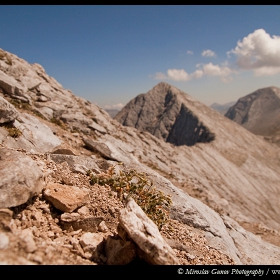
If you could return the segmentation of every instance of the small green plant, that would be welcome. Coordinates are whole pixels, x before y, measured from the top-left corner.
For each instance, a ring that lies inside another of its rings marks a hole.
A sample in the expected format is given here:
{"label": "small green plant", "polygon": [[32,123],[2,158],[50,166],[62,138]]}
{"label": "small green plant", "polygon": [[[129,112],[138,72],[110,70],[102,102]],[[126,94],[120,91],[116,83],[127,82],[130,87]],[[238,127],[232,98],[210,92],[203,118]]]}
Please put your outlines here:
{"label": "small green plant", "polygon": [[21,136],[22,134],[22,133],[19,129],[14,127],[9,127],[7,126],[5,127],[8,132],[8,134],[10,137],[17,138]]}
{"label": "small green plant", "polygon": [[157,225],[160,230],[164,224],[166,224],[169,220],[169,209],[171,205],[172,201],[170,196],[165,194],[159,190],[153,187],[153,182],[147,178],[145,173],[139,173],[133,169],[126,171],[119,171],[118,174],[115,170],[115,166],[111,166],[106,173],[95,174],[89,170],[88,175],[90,178],[90,184],[109,185],[112,190],[117,192],[119,197],[122,202],[128,197],[132,197],[135,201],[152,221]]}
{"label": "small green plant", "polygon": [[23,109],[29,111],[30,111],[35,115],[38,117],[40,117],[42,119],[47,120],[40,112],[35,109],[33,109],[31,105],[25,102],[20,101],[22,100],[15,99],[11,99],[9,102],[17,108]]}
{"label": "small green plant", "polygon": [[21,130],[15,127],[14,126],[13,122],[10,122],[2,124],[0,126],[5,128],[8,132],[8,134],[10,137],[17,138],[21,136],[22,134]]}
{"label": "small green plant", "polygon": [[32,109],[32,107],[27,103],[17,99],[12,99],[8,101],[17,108],[26,110],[31,111]]}

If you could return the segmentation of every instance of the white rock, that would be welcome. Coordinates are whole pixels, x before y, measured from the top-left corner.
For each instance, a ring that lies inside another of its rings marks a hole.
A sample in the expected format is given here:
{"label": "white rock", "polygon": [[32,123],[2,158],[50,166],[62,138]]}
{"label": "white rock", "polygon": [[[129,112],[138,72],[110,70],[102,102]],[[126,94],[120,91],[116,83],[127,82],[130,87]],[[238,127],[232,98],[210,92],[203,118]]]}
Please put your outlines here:
{"label": "white rock", "polygon": [[80,239],[80,243],[83,248],[87,246],[90,246],[93,250],[94,251],[97,247],[103,240],[103,236],[101,234],[88,232],[84,234],[83,234]]}
{"label": "white rock", "polygon": [[130,196],[127,200],[126,207],[120,211],[119,221],[121,226],[123,227],[129,236],[139,247],[143,251],[146,256],[146,260],[152,264],[163,265],[169,265],[180,264],[172,248],[168,245],[159,232],[158,227],[147,216]]}
{"label": "white rock", "polygon": [[4,234],[6,233],[0,232],[0,250],[3,249],[4,249],[8,248],[9,244],[9,239],[8,235]]}

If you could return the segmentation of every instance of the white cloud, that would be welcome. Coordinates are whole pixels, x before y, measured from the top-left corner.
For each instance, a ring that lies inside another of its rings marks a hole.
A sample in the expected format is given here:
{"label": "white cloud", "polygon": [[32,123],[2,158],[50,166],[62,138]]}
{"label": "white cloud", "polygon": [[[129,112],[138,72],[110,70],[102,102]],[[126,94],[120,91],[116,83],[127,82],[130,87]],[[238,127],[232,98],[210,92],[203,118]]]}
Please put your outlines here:
{"label": "white cloud", "polygon": [[200,54],[204,57],[212,57],[216,56],[214,52],[210,50],[205,50]]}
{"label": "white cloud", "polygon": [[168,69],[167,72],[168,77],[173,80],[178,81],[187,81],[191,79],[191,76],[183,69]]}
{"label": "white cloud", "polygon": [[197,70],[191,74],[191,76],[193,79],[197,79],[202,78],[203,74],[204,74],[202,70]]}
{"label": "white cloud", "polygon": [[258,29],[252,33],[237,42],[237,46],[232,50],[227,53],[228,55],[233,54],[237,56],[237,64],[241,69],[250,70],[254,70],[255,76],[272,75],[280,72],[280,36],[273,35],[272,37],[263,29]]}
{"label": "white cloud", "polygon": [[125,106],[121,103],[117,103],[119,104],[110,105],[106,105],[105,104],[104,109],[115,109],[119,110],[123,108]]}
{"label": "white cloud", "polygon": [[161,72],[157,72],[154,76],[151,76],[155,79],[159,79],[160,80],[167,79],[168,78],[165,74]]}
{"label": "white cloud", "polygon": [[219,76],[222,80],[224,82],[228,82],[232,80],[231,76],[230,75],[236,72],[229,68],[230,67],[225,66],[213,65],[212,63],[208,63],[208,64],[203,65],[203,73],[208,76]]}
{"label": "white cloud", "polygon": [[208,64],[203,65],[203,72],[205,75],[212,76],[229,76],[232,72],[232,70],[228,67],[222,66],[222,67],[218,65],[213,65],[212,63],[208,63]]}
{"label": "white cloud", "polygon": [[278,73],[280,73],[280,67],[261,67],[254,70],[254,72],[255,76],[270,76],[274,75]]}
{"label": "white cloud", "polygon": [[[196,67],[200,69],[198,69],[192,73],[191,74],[187,73],[184,69],[168,69],[167,71],[167,75],[160,73],[161,78],[162,76],[164,79],[168,79],[176,81],[187,81],[195,79],[199,79],[203,77],[204,76],[216,76],[221,78],[223,82],[228,82],[232,79],[230,74],[237,73],[235,70],[233,70],[226,66],[222,66],[211,64],[213,63],[209,63],[207,64],[197,64]],[[157,73],[156,76],[158,75],[159,73]],[[227,63],[224,64],[227,65]]]}
{"label": "white cloud", "polygon": [[192,55],[193,53],[193,51],[188,50],[187,53],[188,54]]}

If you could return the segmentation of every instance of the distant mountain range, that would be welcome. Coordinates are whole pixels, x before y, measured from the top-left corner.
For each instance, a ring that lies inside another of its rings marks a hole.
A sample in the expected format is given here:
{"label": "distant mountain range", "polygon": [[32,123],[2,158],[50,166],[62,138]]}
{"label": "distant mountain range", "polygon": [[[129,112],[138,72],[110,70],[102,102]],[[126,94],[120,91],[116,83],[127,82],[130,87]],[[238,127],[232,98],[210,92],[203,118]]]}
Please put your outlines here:
{"label": "distant mountain range", "polygon": [[224,115],[225,115],[229,108],[235,104],[236,102],[237,101],[233,101],[223,104],[214,103],[211,105],[209,106],[213,109],[219,112]]}
{"label": "distant mountain range", "polygon": [[112,118],[116,117],[114,116],[121,110],[115,109],[105,109],[105,110]]}

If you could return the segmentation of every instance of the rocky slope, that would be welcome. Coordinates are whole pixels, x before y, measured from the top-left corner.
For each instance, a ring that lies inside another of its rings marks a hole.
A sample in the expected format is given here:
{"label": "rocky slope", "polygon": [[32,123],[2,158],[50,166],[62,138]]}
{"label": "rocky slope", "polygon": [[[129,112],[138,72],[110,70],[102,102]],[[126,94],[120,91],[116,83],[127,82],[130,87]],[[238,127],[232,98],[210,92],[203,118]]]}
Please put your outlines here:
{"label": "rocky slope", "polygon": [[248,130],[257,135],[265,136],[265,140],[270,140],[270,142],[276,143],[280,144],[280,89],[276,87],[268,87],[266,88],[262,88],[239,99],[235,105],[230,108],[226,113],[225,116],[241,125]]}
{"label": "rocky slope", "polygon": [[[182,116],[191,116],[190,131],[199,128],[206,136],[215,134],[215,138],[208,142],[197,133],[190,137],[183,133],[183,143],[176,139],[178,129],[174,128],[170,143],[166,142],[166,135],[162,134],[160,139],[144,131],[122,125],[97,106],[65,89],[53,78],[47,75],[42,66],[35,64],[31,65],[14,54],[0,50],[0,248],[0,263],[6,264],[126,264],[141,260],[153,264],[275,264],[280,262],[279,231],[279,185],[279,149],[268,144],[218,113],[167,84],[160,84],[153,89],[159,92],[165,88],[169,88],[169,97],[177,98],[171,108],[181,107]],[[151,196],[145,187],[138,197],[131,198],[130,192],[140,187],[141,183],[153,182],[154,192]],[[167,207],[160,204],[162,197],[170,197],[173,203]],[[191,146],[184,145],[191,138]],[[177,125],[185,120],[179,118]],[[135,202],[142,203],[141,209]],[[153,199],[159,199],[155,204]],[[156,212],[156,219],[152,218]]]}
{"label": "rocky slope", "polygon": [[[223,213],[228,213],[238,219],[262,221],[279,230],[279,218],[277,214],[279,210],[278,196],[279,192],[278,182],[279,178],[279,149],[272,146],[235,123],[176,88],[165,83],[160,83],[147,93],[139,95],[124,107],[114,119],[125,125],[134,126],[143,131],[148,131],[158,138],[179,146],[175,146],[176,159],[171,156],[169,161],[178,166],[179,161],[181,165],[181,170],[177,171],[174,165],[174,175],[188,186],[190,181],[200,187],[203,191],[211,193],[218,208],[223,209]],[[184,142],[193,146],[180,145]],[[228,206],[231,211],[226,211]],[[165,163],[169,160],[161,160]],[[180,174],[186,174],[182,178]],[[265,185],[265,194],[263,190]]]}

